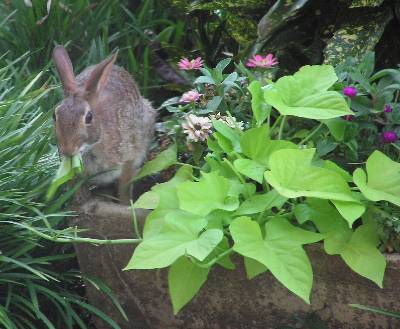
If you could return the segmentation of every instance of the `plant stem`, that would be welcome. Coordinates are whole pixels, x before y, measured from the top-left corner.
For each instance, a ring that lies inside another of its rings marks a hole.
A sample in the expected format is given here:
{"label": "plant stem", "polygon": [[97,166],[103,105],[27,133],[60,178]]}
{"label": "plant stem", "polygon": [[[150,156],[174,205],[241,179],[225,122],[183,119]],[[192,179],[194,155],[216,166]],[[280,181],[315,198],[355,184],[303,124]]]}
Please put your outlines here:
{"label": "plant stem", "polygon": [[270,130],[271,131],[273,131],[275,127],[279,124],[282,119],[282,116],[279,116],[275,121],[272,126]]}
{"label": "plant stem", "polygon": [[208,268],[212,266],[221,259],[231,253],[232,253],[233,249],[234,248],[230,248],[220,254],[216,257],[207,263],[205,264],[201,264],[196,262],[195,264],[200,267],[204,268]]}
{"label": "plant stem", "polygon": [[140,236],[140,231],[139,231],[137,219],[135,209],[134,209],[132,200],[130,200],[132,216],[133,224],[134,229],[136,237],[140,239],[142,239],[141,234]]}
{"label": "plant stem", "polygon": [[398,144],[393,143],[389,144],[391,145],[399,151],[400,151],[400,146],[396,145]]}
{"label": "plant stem", "polygon": [[195,169],[200,170],[202,169],[200,167],[185,163],[179,162],[175,162],[175,165],[188,166],[189,166]]}
{"label": "plant stem", "polygon": [[245,180],[242,175],[238,172],[234,166],[228,159],[224,158],[224,160],[222,160],[228,164],[228,165],[232,170],[238,178],[241,183],[245,186],[246,196],[246,198],[248,198],[250,197],[250,193],[246,184]]}
{"label": "plant stem", "polygon": [[286,116],[283,116],[282,119],[279,130],[278,139],[281,140],[283,136],[283,130],[286,123]]}
{"label": "plant stem", "polygon": [[311,133],[298,143],[301,144],[303,144],[307,142],[310,139],[322,128],[323,124],[322,121]]}

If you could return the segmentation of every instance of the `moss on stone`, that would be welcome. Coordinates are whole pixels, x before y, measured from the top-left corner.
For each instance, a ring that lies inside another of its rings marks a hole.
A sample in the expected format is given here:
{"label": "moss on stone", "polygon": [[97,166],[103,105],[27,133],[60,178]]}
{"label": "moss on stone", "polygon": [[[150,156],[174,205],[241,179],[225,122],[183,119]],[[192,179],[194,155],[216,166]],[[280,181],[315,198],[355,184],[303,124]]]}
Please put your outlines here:
{"label": "moss on stone", "polygon": [[227,28],[232,36],[239,44],[244,46],[249,44],[253,42],[257,37],[257,23],[252,16],[248,15],[241,15],[236,12],[229,12],[227,15]]}
{"label": "moss on stone", "polygon": [[354,57],[360,59],[368,52],[373,50],[380,39],[387,24],[392,18],[391,10],[383,9],[374,13],[366,12],[364,14],[354,13],[345,19],[345,23],[337,30],[335,31],[333,36],[328,42],[324,51],[325,63],[333,65],[343,62],[346,57]]}

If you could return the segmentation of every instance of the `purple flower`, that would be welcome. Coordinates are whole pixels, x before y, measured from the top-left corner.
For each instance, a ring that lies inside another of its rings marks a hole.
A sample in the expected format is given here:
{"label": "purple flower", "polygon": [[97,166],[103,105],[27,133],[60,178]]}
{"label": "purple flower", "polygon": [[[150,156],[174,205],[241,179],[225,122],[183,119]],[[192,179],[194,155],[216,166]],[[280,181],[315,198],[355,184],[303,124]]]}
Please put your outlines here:
{"label": "purple flower", "polygon": [[187,103],[193,103],[199,100],[199,99],[201,95],[197,90],[191,90],[183,94],[181,98],[180,97],[180,102]]}
{"label": "purple flower", "polygon": [[344,119],[347,121],[353,121],[354,117],[353,115],[347,115],[343,117],[345,118]]}
{"label": "purple flower", "polygon": [[347,86],[343,88],[343,94],[348,97],[351,98],[355,97],[357,94],[357,89],[355,87],[351,86]]}
{"label": "purple flower", "polygon": [[396,141],[397,141],[398,137],[396,133],[397,132],[391,131],[385,131],[384,133],[383,131],[382,137],[383,143],[390,144],[388,143],[392,143]]}
{"label": "purple flower", "polygon": [[389,105],[387,103],[384,107],[384,112],[387,113],[391,113],[393,110],[393,108]]}
{"label": "purple flower", "polygon": [[277,59],[272,55],[274,54],[268,54],[264,57],[260,55],[254,55],[252,59],[251,57],[246,64],[246,66],[251,67],[271,68],[277,64],[279,64],[278,63]]}
{"label": "purple flower", "polygon": [[203,65],[203,61],[201,57],[197,57],[196,59],[188,60],[190,59],[183,57],[178,63],[179,68],[183,70],[199,70]]}

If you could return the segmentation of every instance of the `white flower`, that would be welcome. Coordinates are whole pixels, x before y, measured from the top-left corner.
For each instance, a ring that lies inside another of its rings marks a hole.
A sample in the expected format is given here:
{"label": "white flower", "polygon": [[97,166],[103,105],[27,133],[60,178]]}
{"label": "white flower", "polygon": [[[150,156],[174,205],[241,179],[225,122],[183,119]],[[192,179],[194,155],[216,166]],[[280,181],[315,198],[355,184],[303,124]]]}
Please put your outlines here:
{"label": "white flower", "polygon": [[190,113],[186,118],[185,122],[182,125],[183,130],[188,136],[188,140],[191,140],[195,142],[201,141],[205,141],[212,132],[211,130],[212,126],[210,120],[206,117],[199,117]]}
{"label": "white flower", "polygon": [[235,117],[225,116],[221,115],[219,111],[218,113],[214,115],[210,115],[210,119],[213,120],[217,120],[223,122],[232,128],[237,128],[241,130],[245,129],[244,128],[244,125],[242,121],[238,122]]}

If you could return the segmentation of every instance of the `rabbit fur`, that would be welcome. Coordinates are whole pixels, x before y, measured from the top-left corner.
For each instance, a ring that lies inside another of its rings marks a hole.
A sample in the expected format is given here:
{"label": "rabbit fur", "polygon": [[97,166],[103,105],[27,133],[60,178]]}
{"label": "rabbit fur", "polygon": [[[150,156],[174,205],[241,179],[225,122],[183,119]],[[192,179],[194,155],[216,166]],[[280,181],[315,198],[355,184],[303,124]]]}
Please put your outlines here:
{"label": "rabbit fur", "polygon": [[91,180],[98,185],[108,184],[118,179],[118,190],[120,200],[124,203],[129,202],[131,190],[126,186],[145,159],[154,131],[156,113],[148,100],[142,97],[136,84],[128,72],[119,66],[114,65],[117,53],[99,64],[87,68],[77,76],[74,76],[72,64],[64,47],[58,45],[53,52],[53,59],[61,81],[64,92],[64,99],[55,109],[55,126],[57,142],[60,154],[66,156],[72,156],[78,152],[82,154],[84,165],[84,175],[93,176]]}

